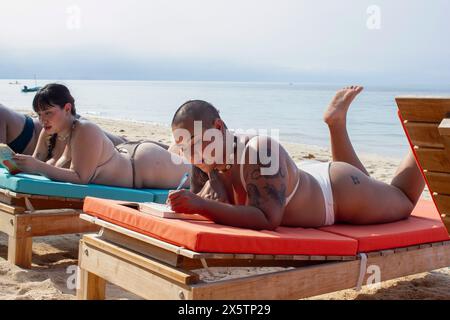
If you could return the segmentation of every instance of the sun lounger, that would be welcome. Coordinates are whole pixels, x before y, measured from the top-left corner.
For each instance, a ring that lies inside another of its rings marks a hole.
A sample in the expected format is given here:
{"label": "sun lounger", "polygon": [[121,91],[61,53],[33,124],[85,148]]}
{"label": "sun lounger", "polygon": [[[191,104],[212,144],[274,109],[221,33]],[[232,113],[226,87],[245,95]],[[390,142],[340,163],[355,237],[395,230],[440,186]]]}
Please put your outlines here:
{"label": "sun lounger", "polygon": [[[295,299],[317,295],[414,274],[450,266],[450,213],[450,99],[428,98],[398,98],[399,113],[418,162],[422,169],[434,201],[420,200],[409,219],[392,223],[367,226],[337,225],[315,229],[291,228],[279,228],[275,231],[255,231],[229,227],[203,221],[178,221],[147,216],[124,206],[122,202],[90,198],[86,199],[81,218],[102,228],[98,235],[85,235],[80,241],[79,261],[80,273],[80,286],[77,293],[79,299],[104,299],[106,280],[147,299]],[[277,266],[292,267],[285,270],[235,279],[210,282],[201,279],[192,269],[203,268],[209,269],[214,266]]]}
{"label": "sun lounger", "polygon": [[98,227],[79,219],[80,210],[83,205],[83,201],[86,196],[94,196],[103,198],[138,202],[151,201],[163,203],[167,196],[167,190],[151,189],[135,189],[121,188],[97,185],[79,185],[67,183],[55,182],[41,176],[21,174],[15,176],[9,175],[5,168],[0,168],[0,231],[8,234],[8,260],[12,263],[28,269],[31,265],[32,249],[32,237],[98,231]]}
{"label": "sun lounger", "polygon": [[[281,227],[274,231],[256,231],[220,225],[207,221],[165,219],[144,214],[125,206],[123,202],[88,197],[85,201],[81,218],[102,228],[98,235],[85,235],[80,242],[79,260],[80,274],[80,287],[77,293],[79,299],[105,299],[105,281],[113,283],[129,291],[148,299],[296,299],[354,287],[359,287],[378,275],[382,281],[403,276],[436,269],[450,265],[450,238],[432,202],[423,200],[416,207],[411,218],[396,223],[367,226],[354,226],[338,225],[316,229],[292,228]],[[292,267],[281,271],[230,280],[208,282],[201,279],[192,269],[205,268],[210,271],[212,266],[275,266]]]}
{"label": "sun lounger", "polygon": [[442,216],[444,223],[450,232],[450,98],[410,97],[398,97],[396,100],[399,110],[399,115],[402,121],[404,129],[406,133],[419,165],[422,170],[432,197],[438,208]]}

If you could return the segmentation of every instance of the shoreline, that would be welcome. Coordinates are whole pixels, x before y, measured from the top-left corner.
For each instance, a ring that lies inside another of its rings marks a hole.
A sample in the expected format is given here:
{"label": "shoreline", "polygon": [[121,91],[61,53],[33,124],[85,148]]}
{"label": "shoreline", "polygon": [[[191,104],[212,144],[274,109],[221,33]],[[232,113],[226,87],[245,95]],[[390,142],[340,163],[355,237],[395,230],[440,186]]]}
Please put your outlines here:
{"label": "shoreline", "polygon": [[[105,116],[94,114],[90,112],[84,113],[80,111],[80,115],[98,124],[107,131],[117,135],[123,135],[130,139],[136,139],[133,135],[127,135],[125,131],[123,132],[115,128],[114,124],[122,126],[130,125],[139,127],[144,126],[148,127],[151,136],[156,136],[153,132],[156,129],[160,139],[166,143],[170,143],[170,125],[154,121],[127,119],[122,119],[110,116]],[[311,144],[307,144],[280,139],[280,143],[287,149],[289,153],[293,152],[292,156],[298,158],[299,156],[295,151],[299,149],[305,150],[316,151],[320,153],[326,152],[330,153],[330,146],[323,146]],[[400,163],[403,157],[396,156],[392,156],[371,152],[357,152],[361,159],[368,159],[373,158],[386,160],[390,162],[396,162]],[[29,115],[29,116],[36,117],[35,113],[24,107],[13,108],[13,110]],[[150,136],[144,136],[142,132],[140,132],[138,137],[145,138],[150,138]],[[303,159],[311,159],[306,157]]]}

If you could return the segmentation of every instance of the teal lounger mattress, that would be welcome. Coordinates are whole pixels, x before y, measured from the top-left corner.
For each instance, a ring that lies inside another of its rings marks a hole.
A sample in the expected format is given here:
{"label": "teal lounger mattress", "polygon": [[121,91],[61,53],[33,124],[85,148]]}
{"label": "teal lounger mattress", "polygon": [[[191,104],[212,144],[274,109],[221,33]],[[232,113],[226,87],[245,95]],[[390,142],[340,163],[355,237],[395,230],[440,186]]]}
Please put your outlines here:
{"label": "teal lounger mattress", "polygon": [[10,175],[6,169],[0,167],[0,188],[10,190],[19,193],[71,198],[82,199],[88,196],[116,200],[138,202],[146,202],[151,201],[161,203],[166,201],[169,190],[163,189],[138,189],[115,187],[102,185],[90,184],[84,185],[53,181],[45,177],[37,175],[24,174]]}

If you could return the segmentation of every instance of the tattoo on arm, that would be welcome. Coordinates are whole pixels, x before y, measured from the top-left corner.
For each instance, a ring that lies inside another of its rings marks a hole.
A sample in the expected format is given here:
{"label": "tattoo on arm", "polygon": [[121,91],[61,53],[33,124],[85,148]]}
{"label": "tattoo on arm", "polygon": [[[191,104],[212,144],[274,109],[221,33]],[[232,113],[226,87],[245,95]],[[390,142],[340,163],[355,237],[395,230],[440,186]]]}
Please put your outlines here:
{"label": "tattoo on arm", "polygon": [[[261,174],[261,169],[271,167],[272,163],[262,163],[259,151],[257,154],[257,165],[248,171],[247,172],[245,178],[248,182],[247,185],[247,189],[249,204],[264,210],[266,206],[264,202],[268,201],[267,206],[271,208],[274,204],[282,208],[286,205],[286,195],[287,189],[286,185],[287,169],[286,167],[279,163],[277,172],[271,175],[265,175]],[[267,156],[270,158],[272,154],[272,147],[269,142],[266,147]]]}
{"label": "tattoo on arm", "polygon": [[[283,169],[280,166],[275,174],[271,175],[266,175],[262,176],[261,173],[261,168],[257,168],[252,171],[250,177],[252,178],[250,179],[256,180],[262,177],[267,179],[284,178],[285,178],[286,174],[285,174]],[[263,167],[265,166],[260,166]]]}
{"label": "tattoo on arm", "polygon": [[249,183],[248,185],[247,183],[247,188],[249,203],[249,205],[259,208],[261,204],[260,203],[261,194],[260,193],[257,186],[255,184]]}
{"label": "tattoo on arm", "polygon": [[354,184],[355,185],[357,185],[361,183],[358,177],[352,175],[351,177]]}
{"label": "tattoo on arm", "polygon": [[267,183],[263,188],[264,188],[269,197],[276,201],[279,205],[281,207],[285,206],[286,200],[286,187],[284,183],[282,183],[279,190],[277,189],[275,185]]}
{"label": "tattoo on arm", "polygon": [[[267,183],[261,188],[269,198],[275,201],[281,208],[285,206],[286,200],[286,187],[283,182],[278,189],[274,184]],[[262,193],[256,185],[250,182],[247,186],[247,190],[249,202],[249,205],[262,209],[262,203],[261,199],[262,197]]]}

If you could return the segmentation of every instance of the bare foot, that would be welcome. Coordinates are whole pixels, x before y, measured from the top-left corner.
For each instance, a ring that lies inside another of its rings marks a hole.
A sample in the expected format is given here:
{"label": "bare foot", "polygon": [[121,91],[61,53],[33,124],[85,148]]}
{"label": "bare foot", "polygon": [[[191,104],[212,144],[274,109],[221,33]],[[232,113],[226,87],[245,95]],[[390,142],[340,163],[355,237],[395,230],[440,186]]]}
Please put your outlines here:
{"label": "bare foot", "polygon": [[329,125],[345,124],[347,112],[351,103],[354,99],[364,88],[360,86],[349,86],[351,87],[346,87],[338,91],[331,102],[324,114],[323,120]]}

